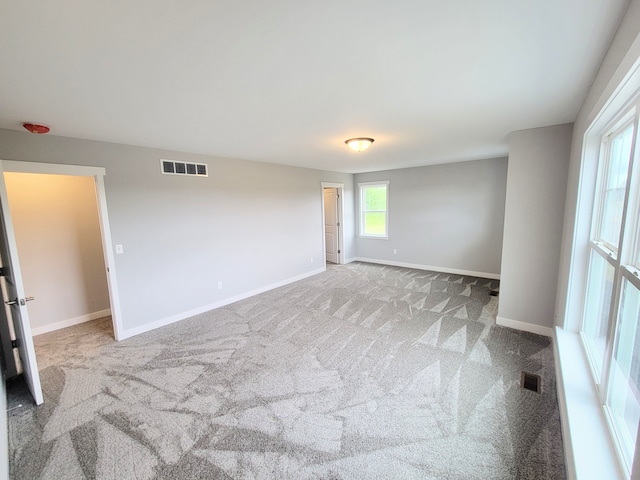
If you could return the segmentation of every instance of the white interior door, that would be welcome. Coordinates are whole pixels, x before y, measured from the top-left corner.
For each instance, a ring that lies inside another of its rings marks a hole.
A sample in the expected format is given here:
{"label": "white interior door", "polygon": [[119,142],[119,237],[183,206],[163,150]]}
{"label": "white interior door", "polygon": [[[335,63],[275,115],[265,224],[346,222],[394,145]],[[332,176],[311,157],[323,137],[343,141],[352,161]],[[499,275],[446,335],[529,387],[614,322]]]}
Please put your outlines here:
{"label": "white interior door", "polygon": [[12,224],[3,172],[0,167],[0,227],[2,231],[0,235],[0,258],[3,274],[0,278],[5,303],[8,320],[13,325],[14,333],[23,375],[26,383],[32,394],[37,405],[43,404],[43,398],[35,352],[26,304],[30,299],[25,295],[20,268],[15,237]]}
{"label": "white interior door", "polygon": [[323,188],[324,198],[325,232],[326,261],[333,263],[338,263],[338,206],[338,199],[337,188]]}

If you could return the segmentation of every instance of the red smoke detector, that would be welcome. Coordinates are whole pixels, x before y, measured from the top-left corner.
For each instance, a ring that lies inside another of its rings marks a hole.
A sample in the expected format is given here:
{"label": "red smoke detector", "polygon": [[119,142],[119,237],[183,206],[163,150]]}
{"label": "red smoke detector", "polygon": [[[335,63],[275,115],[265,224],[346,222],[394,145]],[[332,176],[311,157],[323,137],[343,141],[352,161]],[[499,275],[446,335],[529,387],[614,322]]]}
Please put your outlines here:
{"label": "red smoke detector", "polygon": [[25,123],[24,122],[23,126],[25,129],[31,133],[38,134],[45,134],[49,132],[50,128],[47,126],[39,124]]}

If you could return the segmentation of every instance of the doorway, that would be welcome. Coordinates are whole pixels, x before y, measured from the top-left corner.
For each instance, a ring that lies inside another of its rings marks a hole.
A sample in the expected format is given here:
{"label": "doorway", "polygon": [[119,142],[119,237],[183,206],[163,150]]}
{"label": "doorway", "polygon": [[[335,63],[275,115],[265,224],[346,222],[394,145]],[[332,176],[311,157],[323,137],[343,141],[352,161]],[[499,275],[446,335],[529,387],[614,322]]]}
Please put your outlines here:
{"label": "doorway", "polygon": [[92,177],[5,172],[4,176],[19,256],[25,293],[35,300],[27,304],[32,331],[35,336],[111,315],[105,266],[94,183]]}
{"label": "doorway", "polygon": [[323,241],[325,265],[328,263],[333,264],[344,264],[343,226],[343,184],[337,184],[322,182]]}
{"label": "doorway", "polygon": [[[16,348],[11,353],[18,352],[17,371],[22,374],[37,404],[43,401],[33,339],[33,331],[26,304],[31,298],[25,294],[22,271],[16,239],[16,232],[9,201],[5,172],[9,177],[12,173],[63,176],[75,177],[68,180],[84,181],[85,188],[92,188],[94,215],[97,208],[96,226],[100,229],[94,235],[100,244],[97,248],[103,252],[93,252],[94,265],[87,268],[95,268],[95,262],[101,262],[103,281],[102,286],[107,288],[107,292],[102,292],[103,297],[94,301],[96,308],[107,305],[111,314],[113,333],[116,340],[121,338],[122,329],[113,255],[111,247],[111,239],[103,177],[106,173],[103,168],[7,161],[0,161],[0,198],[2,218],[2,231],[6,246],[2,253],[3,267],[10,269],[11,279],[3,277],[3,291],[6,282],[10,280],[12,291],[8,294],[4,291],[7,302],[7,295],[15,298],[9,299],[10,307],[5,308],[12,337]],[[53,282],[60,282],[55,271],[47,273]],[[90,318],[80,316],[72,319],[72,323],[79,323]],[[94,316],[104,313],[106,309],[94,311]],[[70,326],[61,321],[56,328]],[[36,329],[37,333],[47,332],[45,325],[44,329]],[[4,359],[12,357],[5,352]],[[63,287],[59,292],[66,292]],[[7,342],[3,337],[3,345]],[[78,266],[86,269],[88,266]]]}

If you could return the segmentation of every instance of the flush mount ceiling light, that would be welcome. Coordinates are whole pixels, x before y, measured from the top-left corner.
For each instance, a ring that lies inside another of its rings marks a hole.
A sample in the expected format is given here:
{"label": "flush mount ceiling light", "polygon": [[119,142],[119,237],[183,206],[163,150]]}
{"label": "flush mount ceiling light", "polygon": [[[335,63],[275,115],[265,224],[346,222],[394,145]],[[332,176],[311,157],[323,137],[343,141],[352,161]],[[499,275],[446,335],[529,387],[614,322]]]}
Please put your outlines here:
{"label": "flush mount ceiling light", "polygon": [[39,124],[28,123],[24,123],[23,126],[25,129],[31,133],[38,134],[45,134],[49,132],[50,128],[47,126]]}
{"label": "flush mount ceiling light", "polygon": [[348,146],[355,151],[361,152],[369,148],[374,141],[375,140],[371,138],[362,137],[358,138],[352,138],[345,141]]}

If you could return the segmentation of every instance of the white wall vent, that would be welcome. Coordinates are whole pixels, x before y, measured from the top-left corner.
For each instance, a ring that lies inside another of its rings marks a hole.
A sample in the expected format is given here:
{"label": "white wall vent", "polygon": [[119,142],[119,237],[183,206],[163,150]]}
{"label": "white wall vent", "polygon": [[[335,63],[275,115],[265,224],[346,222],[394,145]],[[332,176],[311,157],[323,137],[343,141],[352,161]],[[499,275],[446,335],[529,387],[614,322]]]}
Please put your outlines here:
{"label": "white wall vent", "polygon": [[195,176],[208,177],[208,170],[206,164],[184,162],[172,160],[162,159],[160,161],[161,167],[161,171],[163,174],[174,175],[180,175]]}

